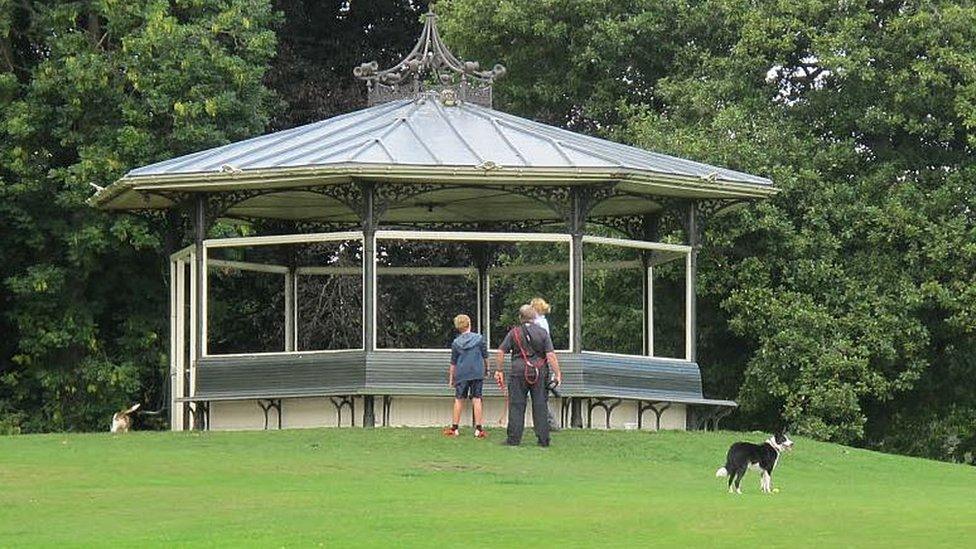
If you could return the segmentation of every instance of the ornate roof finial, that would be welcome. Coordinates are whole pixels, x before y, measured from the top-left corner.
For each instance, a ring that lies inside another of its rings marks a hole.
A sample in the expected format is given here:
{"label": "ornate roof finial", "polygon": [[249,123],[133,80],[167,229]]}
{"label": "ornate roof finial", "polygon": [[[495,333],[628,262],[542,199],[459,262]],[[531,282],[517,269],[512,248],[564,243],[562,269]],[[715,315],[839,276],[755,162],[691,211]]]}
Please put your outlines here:
{"label": "ornate roof finial", "polygon": [[432,11],[425,14],[425,23],[419,39],[412,51],[396,65],[388,69],[381,70],[375,61],[364,63],[353,70],[355,76],[367,82],[369,106],[394,100],[413,97],[426,90],[446,91],[451,89],[456,100],[473,102],[488,107],[492,106],[492,86],[495,78],[502,77],[507,69],[498,63],[490,70],[481,70],[478,61],[460,61],[444,44],[439,34],[436,23],[437,17]]}

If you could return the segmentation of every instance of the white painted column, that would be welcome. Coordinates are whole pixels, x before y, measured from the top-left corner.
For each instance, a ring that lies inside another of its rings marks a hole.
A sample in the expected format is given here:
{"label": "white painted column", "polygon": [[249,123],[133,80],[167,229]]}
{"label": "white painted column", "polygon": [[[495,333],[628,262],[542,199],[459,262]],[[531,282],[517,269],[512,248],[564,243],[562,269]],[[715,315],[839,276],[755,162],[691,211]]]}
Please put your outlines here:
{"label": "white painted column", "polygon": [[296,295],[295,286],[295,276],[294,269],[290,269],[284,275],[284,352],[294,351],[296,339],[295,335],[296,305],[295,299]]}
{"label": "white painted column", "polygon": [[654,301],[653,268],[649,266],[646,270],[646,298],[647,302],[645,323],[646,345],[646,354],[653,357],[655,355],[654,334]]}
{"label": "white painted column", "polygon": [[694,321],[695,323],[694,302],[695,296],[694,273],[692,252],[686,253],[686,276],[685,309],[685,359],[689,361],[695,360],[694,351]]}
{"label": "white painted column", "polygon": [[[196,367],[198,356],[198,325],[199,321],[198,314],[198,279],[197,273],[198,267],[195,250],[190,256],[190,326],[189,349],[189,388],[185,388],[180,394],[192,397],[195,393]],[[193,414],[190,414],[190,424],[183,427],[194,430],[195,422]]]}

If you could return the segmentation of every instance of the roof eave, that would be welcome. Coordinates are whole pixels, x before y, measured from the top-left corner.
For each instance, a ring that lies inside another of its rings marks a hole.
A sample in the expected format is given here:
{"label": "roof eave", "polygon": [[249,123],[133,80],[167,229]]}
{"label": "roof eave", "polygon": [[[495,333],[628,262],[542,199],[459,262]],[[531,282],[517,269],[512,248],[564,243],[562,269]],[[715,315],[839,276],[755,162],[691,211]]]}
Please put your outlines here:
{"label": "roof eave", "polygon": [[762,199],[772,196],[779,190],[770,184],[764,184],[626,169],[560,167],[538,168],[513,168],[499,167],[488,169],[478,167],[381,165],[369,164],[344,164],[315,167],[300,167],[201,173],[125,176],[97,193],[87,201],[91,206],[104,209],[137,209],[133,208],[113,208],[111,204],[126,192],[135,192],[147,195],[146,208],[152,208],[148,196],[154,193],[175,192],[204,192],[246,188],[286,188],[310,185],[327,185],[359,179],[378,179],[401,182],[428,182],[433,179],[448,184],[507,182],[515,184],[579,184],[616,181],[625,190],[641,194],[666,194],[678,195],[691,193],[712,195],[717,198]]}

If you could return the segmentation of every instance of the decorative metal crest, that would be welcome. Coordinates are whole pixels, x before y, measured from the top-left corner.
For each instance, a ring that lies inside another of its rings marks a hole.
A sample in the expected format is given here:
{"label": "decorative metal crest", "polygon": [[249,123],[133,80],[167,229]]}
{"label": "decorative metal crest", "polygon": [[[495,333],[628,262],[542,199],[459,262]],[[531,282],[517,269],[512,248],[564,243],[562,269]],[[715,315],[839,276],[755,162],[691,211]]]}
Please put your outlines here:
{"label": "decorative metal crest", "polygon": [[396,65],[388,69],[380,70],[376,61],[361,64],[353,70],[354,75],[368,84],[368,104],[371,106],[399,99],[412,98],[425,91],[439,91],[446,104],[456,104],[457,100],[466,101],[488,107],[492,107],[492,86],[495,78],[503,76],[507,69],[498,63],[490,70],[481,70],[478,61],[460,61],[446,46],[440,36],[436,24],[437,16],[429,11],[425,16],[425,23],[419,39],[412,51]]}

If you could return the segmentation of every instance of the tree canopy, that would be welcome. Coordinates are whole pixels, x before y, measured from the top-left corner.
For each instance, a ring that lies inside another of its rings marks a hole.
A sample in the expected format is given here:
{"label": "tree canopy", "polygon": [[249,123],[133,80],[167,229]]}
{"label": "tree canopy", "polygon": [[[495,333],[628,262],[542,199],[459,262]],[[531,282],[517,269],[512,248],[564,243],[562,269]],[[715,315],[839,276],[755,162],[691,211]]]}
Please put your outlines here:
{"label": "tree canopy", "polygon": [[706,386],[715,396],[738,397],[745,412],[740,421],[758,426],[780,421],[803,433],[834,440],[898,446],[899,450],[933,454],[964,451],[965,444],[926,450],[904,446],[907,439],[971,441],[975,430],[972,391],[958,387],[973,376],[976,244],[974,168],[976,73],[976,12],[970,2],[752,2],[736,0],[665,2],[656,0],[504,2],[456,0],[446,6],[445,32],[466,56],[505,62],[512,77],[498,84],[499,102],[515,111],[586,131],[605,134],[643,147],[770,176],[783,191],[773,200],[708,221],[700,265],[702,361]]}
{"label": "tree canopy", "polygon": [[107,215],[85,205],[94,185],[106,185],[132,167],[239,139],[263,131],[270,118],[274,94],[262,84],[276,45],[272,7],[265,0],[186,1],[172,2],[156,0],[53,2],[3,0],[0,4],[0,162],[0,275],[2,290],[0,407],[8,415],[4,421],[31,430],[69,430],[99,428],[111,410],[132,399],[160,403],[166,360],[164,273],[165,234],[179,236],[178,227],[157,216]]}

